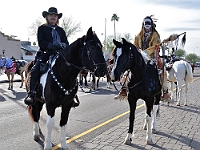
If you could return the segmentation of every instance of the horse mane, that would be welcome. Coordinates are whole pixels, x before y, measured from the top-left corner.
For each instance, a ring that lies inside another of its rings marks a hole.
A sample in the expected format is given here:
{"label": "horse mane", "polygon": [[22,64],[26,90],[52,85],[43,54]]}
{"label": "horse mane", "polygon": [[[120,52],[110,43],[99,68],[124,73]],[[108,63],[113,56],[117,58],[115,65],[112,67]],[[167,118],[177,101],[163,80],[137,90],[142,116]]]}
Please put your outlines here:
{"label": "horse mane", "polygon": [[34,66],[33,62],[34,64],[34,60],[33,60],[31,61],[27,64],[26,72],[28,72],[26,73],[30,72],[31,68]]}
{"label": "horse mane", "polygon": [[145,55],[145,53],[138,50],[138,49],[135,45],[130,42],[126,41],[131,47],[131,49],[133,53],[135,62],[139,64],[140,66],[144,67],[144,65],[148,64],[145,62],[149,60],[149,59],[147,55]]}

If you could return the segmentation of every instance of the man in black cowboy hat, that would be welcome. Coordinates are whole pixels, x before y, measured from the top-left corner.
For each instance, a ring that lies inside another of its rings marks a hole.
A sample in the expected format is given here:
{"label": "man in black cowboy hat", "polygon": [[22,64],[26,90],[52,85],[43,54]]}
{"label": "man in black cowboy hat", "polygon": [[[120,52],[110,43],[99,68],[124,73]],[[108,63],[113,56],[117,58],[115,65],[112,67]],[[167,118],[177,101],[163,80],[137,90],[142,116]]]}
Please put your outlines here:
{"label": "man in black cowboy hat", "polygon": [[40,74],[40,64],[42,63],[46,63],[51,55],[55,54],[58,50],[65,49],[69,44],[69,43],[67,39],[65,31],[60,27],[58,25],[59,20],[62,16],[62,13],[58,13],[56,8],[55,7],[51,7],[47,10],[49,11],[44,11],[42,12],[42,16],[46,19],[46,23],[40,26],[39,26],[37,34],[38,44],[40,48],[35,57],[34,65],[31,70],[30,81],[30,86],[29,84],[30,89],[27,96],[24,101],[26,105],[32,105],[36,102],[35,97],[36,99],[36,88],[39,82]]}

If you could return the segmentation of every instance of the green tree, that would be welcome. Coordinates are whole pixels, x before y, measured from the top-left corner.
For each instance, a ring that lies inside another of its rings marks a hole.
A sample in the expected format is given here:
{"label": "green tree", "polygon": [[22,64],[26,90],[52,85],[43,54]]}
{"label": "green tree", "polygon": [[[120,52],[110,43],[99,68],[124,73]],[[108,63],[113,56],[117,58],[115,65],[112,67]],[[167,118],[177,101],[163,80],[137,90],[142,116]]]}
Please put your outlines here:
{"label": "green tree", "polygon": [[118,21],[119,20],[119,16],[118,18],[117,14],[113,14],[111,18],[111,21],[114,21],[114,37],[116,40],[116,34],[115,21]]}
{"label": "green tree", "polygon": [[113,37],[115,36],[111,35],[107,36],[107,40],[103,42],[104,46],[104,47],[108,48],[106,50],[110,52],[112,52],[112,51],[114,47],[113,39],[116,39],[116,40],[121,41],[122,36],[120,35],[122,34],[117,34],[117,37],[115,38]]}
{"label": "green tree", "polygon": [[186,53],[185,50],[179,49],[175,51],[175,55],[179,58],[185,57]]}
{"label": "green tree", "polygon": [[195,53],[191,53],[191,54],[186,55],[185,59],[191,62],[191,63],[195,63],[200,61],[200,57],[198,57]]}

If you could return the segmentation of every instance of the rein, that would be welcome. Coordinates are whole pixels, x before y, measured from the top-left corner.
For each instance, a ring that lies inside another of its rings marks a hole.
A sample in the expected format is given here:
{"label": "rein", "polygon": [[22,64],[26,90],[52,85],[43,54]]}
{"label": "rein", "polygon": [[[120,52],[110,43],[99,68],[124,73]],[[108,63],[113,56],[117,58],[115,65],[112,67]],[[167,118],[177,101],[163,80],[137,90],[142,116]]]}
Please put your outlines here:
{"label": "rein", "polygon": [[[74,89],[75,91],[75,89],[78,84],[77,79],[75,84],[74,87],[68,90],[63,87],[61,83],[60,83],[56,77],[54,72],[53,71],[51,66],[50,68],[50,74],[51,74],[53,78],[56,83],[65,94],[66,95],[70,95],[70,94]],[[91,60],[93,64],[95,66],[94,73],[98,67],[98,65],[105,64],[105,62],[103,63],[98,63],[96,64],[92,56],[91,56],[89,48],[87,46],[88,43],[93,41],[94,40],[89,40],[91,41],[85,42],[83,43],[83,47],[81,48],[82,50],[84,46],[85,48],[86,46],[87,53],[89,60]],[[77,69],[81,71],[84,71],[85,69],[85,67],[81,67],[69,62],[64,56],[61,50],[59,53],[65,61],[65,62],[68,66],[72,66]],[[82,53],[82,64],[84,64],[83,61],[83,50]],[[58,54],[55,59],[56,59],[60,56]]]}
{"label": "rein", "polygon": [[130,89],[134,88],[143,82],[145,78],[147,73],[147,68],[145,71],[145,75],[144,76],[140,81],[133,85],[134,86],[129,87]]}
{"label": "rein", "polygon": [[[129,87],[129,89],[135,88],[137,86],[143,82],[146,76],[147,72],[147,69],[149,68],[146,68],[144,76],[141,80],[133,85],[134,86]],[[129,76],[129,74],[131,71],[129,69],[125,80],[123,84],[121,90],[123,88],[127,79],[127,76]],[[128,64],[133,57],[132,58],[133,54],[131,52],[128,60],[128,63],[126,64]],[[124,72],[126,67],[125,67],[123,72]],[[131,51],[131,46],[130,49]],[[126,66],[127,66],[128,65],[126,65]],[[148,66],[147,65],[147,67],[148,67]],[[131,74],[132,74],[133,73],[131,73]]]}

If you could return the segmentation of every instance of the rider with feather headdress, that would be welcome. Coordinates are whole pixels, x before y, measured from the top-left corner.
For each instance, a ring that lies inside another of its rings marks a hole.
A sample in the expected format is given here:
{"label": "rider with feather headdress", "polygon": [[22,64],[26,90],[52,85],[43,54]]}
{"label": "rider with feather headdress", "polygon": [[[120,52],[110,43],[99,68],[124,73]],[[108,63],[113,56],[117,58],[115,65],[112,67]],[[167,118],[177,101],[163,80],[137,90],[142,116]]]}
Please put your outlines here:
{"label": "rider with feather headdress", "polygon": [[[161,60],[158,53],[159,43],[161,42],[159,33],[157,31],[155,28],[156,26],[152,18],[152,14],[151,16],[148,16],[143,19],[142,26],[141,30],[137,36],[135,37],[134,44],[137,48],[142,50],[143,51],[144,51],[149,55],[151,59],[156,61],[157,63],[158,68],[161,69],[163,68]],[[162,83],[163,93],[162,99],[169,99],[170,97],[168,93],[167,80],[166,68],[165,70],[164,68],[164,78]],[[126,88],[122,88],[118,96],[115,97],[115,99],[126,96]],[[157,52],[156,50],[157,48]]]}

